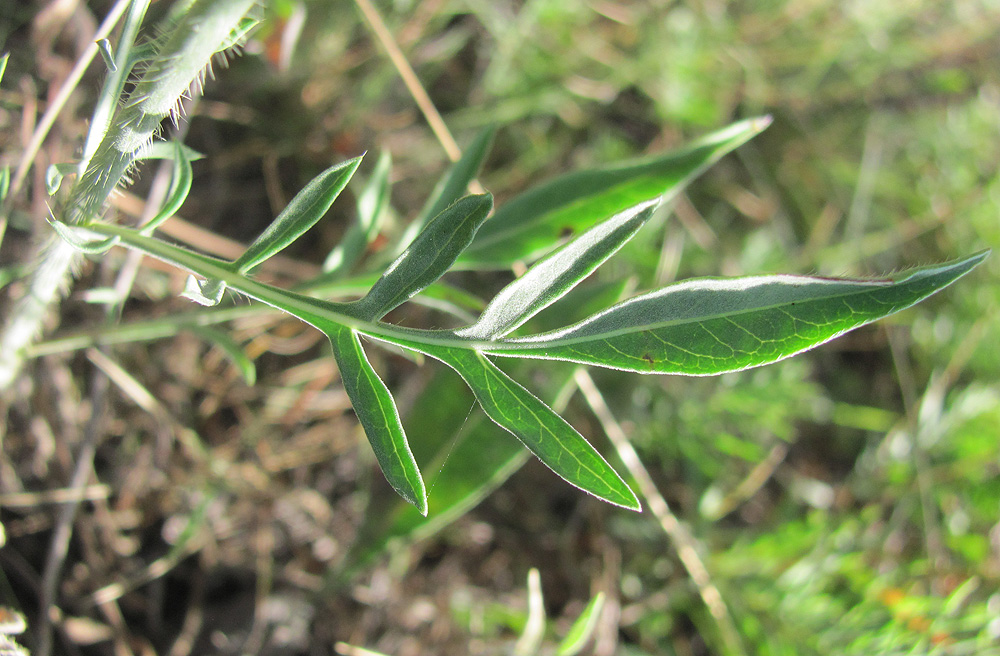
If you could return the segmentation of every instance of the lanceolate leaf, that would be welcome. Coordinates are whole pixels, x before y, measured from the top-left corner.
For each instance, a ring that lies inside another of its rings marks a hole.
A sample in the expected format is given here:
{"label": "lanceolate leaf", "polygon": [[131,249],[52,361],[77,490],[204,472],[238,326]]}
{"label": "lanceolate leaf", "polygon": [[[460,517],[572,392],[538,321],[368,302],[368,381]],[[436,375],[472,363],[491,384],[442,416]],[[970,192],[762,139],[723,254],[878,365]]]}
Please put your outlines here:
{"label": "lanceolate leaf", "polygon": [[471,388],[486,414],[496,423],[512,433],[541,461],[566,481],[591,494],[613,504],[636,510],[640,508],[639,501],[631,490],[597,451],[566,421],[524,388],[510,378],[483,355],[475,351],[434,347],[424,351],[455,369]]}
{"label": "lanceolate leaf", "polygon": [[426,490],[417,465],[408,445],[393,398],[368,361],[357,334],[348,328],[340,326],[328,332],[344,385],[358,418],[366,433],[381,469],[391,486],[407,501],[415,506],[424,516],[427,512]]}
{"label": "lanceolate leaf", "polygon": [[770,124],[769,117],[738,122],[697,142],[689,148],[652,159],[601,169],[571,173],[536,187],[505,203],[484,226],[473,243],[457,262],[458,267],[477,269],[506,268],[516,262],[535,260],[568,235],[584,230],[595,223],[644,201],[658,198],[669,200],[691,180],[724,155],[747,141]]}
{"label": "lanceolate leaf", "polygon": [[310,181],[292,200],[272,223],[233,264],[240,273],[246,273],[293,242],[316,223],[323,216],[346,185],[360,164],[362,158],[358,157],[331,167]]}
{"label": "lanceolate leaf", "polygon": [[914,270],[882,280],[869,281],[781,275],[730,279],[704,279],[687,281],[625,301],[570,327],[543,334],[507,340],[483,350],[499,355],[564,360],[644,373],[666,373],[708,375],[743,369],[773,362],[816,346],[850,330],[905,309],[955,281],[981,262],[988,253],[983,252],[964,260]]}
{"label": "lanceolate leaf", "polygon": [[356,310],[359,316],[372,320],[376,320],[442,276],[452,265],[457,257],[469,244],[494,205],[492,194],[465,196],[444,210],[422,231],[408,248],[392,263],[366,296],[356,303]]}
{"label": "lanceolate leaf", "polygon": [[[872,281],[793,276],[767,276],[731,280],[711,279],[689,281],[631,299],[564,329],[519,338],[471,337],[452,330],[422,330],[389,325],[377,320],[382,314],[438,278],[471,239],[492,205],[490,196],[466,197],[439,215],[375,284],[364,302],[332,303],[264,284],[238,272],[233,265],[146,236],[133,229],[95,222],[79,228],[91,235],[119,238],[123,244],[198,273],[209,281],[202,286],[227,287],[298,317],[330,335],[348,392],[391,484],[406,498],[425,511],[423,486],[386,388],[371,369],[357,339],[359,333],[443,360],[461,375],[491,419],[518,437],[537,457],[567,481],[607,501],[630,508],[639,508],[634,494],[583,437],[553,411],[496,367],[487,356],[558,359],[640,372],[715,374],[772,362],[817,345],[851,329],[904,309],[955,281],[983,261],[988,251],[957,261]],[[501,333],[569,287],[578,270],[571,266],[559,273],[562,256],[581,245],[580,258],[600,259],[626,232],[591,242],[592,232],[543,262],[542,267],[552,266],[554,283],[537,279],[514,296],[520,299],[512,320],[499,313],[486,335]],[[605,244],[587,249],[586,243]]]}
{"label": "lanceolate leaf", "polygon": [[659,202],[655,200],[643,203],[618,214],[600,223],[535,264],[529,271],[499,292],[489,304],[476,323],[456,333],[464,337],[487,340],[502,337],[515,329],[543,309],[564,295],[612,255],[642,227],[652,214]]}
{"label": "lanceolate leaf", "polygon": [[378,233],[381,217],[388,202],[391,189],[389,178],[391,170],[391,156],[388,150],[384,150],[380,155],[371,176],[357,197],[357,221],[351,225],[341,241],[329,254],[323,264],[323,271],[330,278],[338,277],[349,270],[359,260]]}
{"label": "lanceolate leaf", "polygon": [[598,592],[591,600],[575,621],[556,651],[556,656],[574,656],[581,652],[595,631],[605,600],[604,592]]}

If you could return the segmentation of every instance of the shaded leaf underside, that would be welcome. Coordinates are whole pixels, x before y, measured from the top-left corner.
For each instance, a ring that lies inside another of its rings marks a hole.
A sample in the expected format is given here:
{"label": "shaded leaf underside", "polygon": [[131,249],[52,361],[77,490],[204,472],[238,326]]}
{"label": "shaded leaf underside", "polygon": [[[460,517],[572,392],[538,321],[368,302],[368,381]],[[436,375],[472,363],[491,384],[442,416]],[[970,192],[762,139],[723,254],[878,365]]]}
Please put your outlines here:
{"label": "shaded leaf underside", "polygon": [[640,505],[635,495],[606,461],[572,426],[535,396],[508,376],[480,352],[460,349],[431,348],[422,350],[453,368],[470,387],[486,414],[496,423],[513,434],[542,462],[565,480],[591,494],[616,505],[638,510]]}
{"label": "shaded leaf underside", "polygon": [[348,328],[340,326],[328,332],[344,385],[359,421],[364,428],[381,469],[392,487],[407,501],[415,506],[423,515],[427,512],[426,490],[419,471],[406,439],[394,401],[389,391],[368,361],[357,334]]}

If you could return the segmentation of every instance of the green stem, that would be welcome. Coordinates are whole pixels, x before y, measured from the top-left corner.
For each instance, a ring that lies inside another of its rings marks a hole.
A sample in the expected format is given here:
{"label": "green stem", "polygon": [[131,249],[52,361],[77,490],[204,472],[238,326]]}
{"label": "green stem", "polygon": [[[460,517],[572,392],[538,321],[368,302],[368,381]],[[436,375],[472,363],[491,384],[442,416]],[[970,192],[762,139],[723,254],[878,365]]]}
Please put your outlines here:
{"label": "green stem", "polygon": [[118,237],[122,244],[205,278],[222,281],[228,287],[249,297],[297,317],[326,333],[328,323],[348,327],[371,337],[409,348],[416,348],[421,344],[471,349],[488,345],[459,337],[449,330],[427,330],[395,326],[361,317],[355,303],[341,303],[323,300],[274,287],[239,274],[232,263],[207,256],[143,235],[132,229],[108,224],[94,223],[86,226],[87,230],[101,235]]}
{"label": "green stem", "polygon": [[[134,39],[148,4],[147,0],[135,0],[130,9],[116,59],[118,71],[111,74],[104,93],[116,96],[111,100],[103,96],[93,116],[95,129],[87,140],[85,155],[94,155],[80,165],[86,169],[78,178],[62,214],[67,224],[72,225],[88,221],[99,213],[111,192],[119,185],[142,150],[152,139],[162,121],[177,105],[193,84],[197,86],[213,56],[228,46],[241,21],[254,4],[256,0],[196,0],[180,19],[114,119],[105,129],[108,113],[115,106],[132,58]],[[37,264],[28,281],[26,293],[13,307],[0,335],[0,391],[9,388],[22,368],[29,346],[41,332],[43,322],[51,307],[57,304],[72,279],[79,254],[58,237],[52,236],[37,253],[33,261]],[[104,132],[96,148],[97,135]]]}

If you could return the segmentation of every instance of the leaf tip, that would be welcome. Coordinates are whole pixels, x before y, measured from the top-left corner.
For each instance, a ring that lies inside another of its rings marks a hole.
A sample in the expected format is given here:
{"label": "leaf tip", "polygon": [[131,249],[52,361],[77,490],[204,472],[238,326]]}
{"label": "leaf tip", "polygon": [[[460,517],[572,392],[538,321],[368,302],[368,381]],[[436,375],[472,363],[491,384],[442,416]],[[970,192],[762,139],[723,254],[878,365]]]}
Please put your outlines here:
{"label": "leaf tip", "polygon": [[626,499],[626,503],[616,504],[625,509],[639,513],[643,511],[642,505],[635,493],[626,485],[630,498]]}
{"label": "leaf tip", "polygon": [[398,485],[390,480],[390,484],[403,500],[414,506],[419,513],[425,518],[428,514],[428,505],[426,492],[421,479],[416,487],[411,487]]}
{"label": "leaf tip", "polygon": [[599,494],[590,489],[580,487],[577,483],[568,481],[573,485],[603,501],[615,506],[631,511],[641,513],[643,509],[640,501],[631,488],[619,478],[620,486],[615,486],[613,491]]}
{"label": "leaf tip", "polygon": [[757,133],[763,132],[766,129],[773,123],[773,116],[769,114],[768,114],[750,119],[750,126],[753,131]]}
{"label": "leaf tip", "polygon": [[94,255],[102,254],[118,243],[119,236],[105,236],[90,230],[85,226],[64,223],[48,216],[46,219],[59,236],[74,248],[83,253]]}

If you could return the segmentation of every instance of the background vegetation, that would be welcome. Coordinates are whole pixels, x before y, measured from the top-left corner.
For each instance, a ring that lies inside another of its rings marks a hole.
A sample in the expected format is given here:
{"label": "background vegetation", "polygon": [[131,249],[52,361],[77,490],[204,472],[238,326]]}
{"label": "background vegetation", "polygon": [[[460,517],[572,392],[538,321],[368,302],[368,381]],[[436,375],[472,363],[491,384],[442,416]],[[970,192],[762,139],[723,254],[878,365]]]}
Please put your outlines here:
{"label": "background vegetation", "polygon": [[[35,359],[4,407],[0,517],[6,530],[0,602],[35,618],[47,567],[46,555],[90,416],[106,417],[58,586],[55,653],[357,653],[351,644],[399,656],[425,653],[509,653],[527,620],[527,571],[539,568],[549,622],[548,649],[597,591],[607,596],[589,651],[596,654],[1000,653],[1000,454],[996,428],[1000,423],[1000,260],[995,256],[960,284],[909,311],[787,362],[717,378],[647,377],[594,370],[592,377],[610,415],[596,416],[585,394],[569,397],[565,416],[610,457],[605,431],[627,433],[671,507],[690,532],[727,615],[711,612],[678,555],[678,541],[650,518],[595,502],[530,461],[479,505],[446,527],[426,526],[387,545],[376,520],[390,515],[395,498],[375,468],[322,336],[293,320],[272,316],[235,320],[231,332],[257,364],[257,385],[247,386],[219,348],[187,330],[157,341],[54,353]],[[865,276],[1000,246],[1000,40],[1000,8],[989,2],[599,2],[438,0],[379,4],[390,30],[461,145],[489,123],[501,126],[480,182],[502,201],[530,184],[557,173],[675,147],[738,118],[770,113],[775,124],[708,172],[591,281],[591,294],[617,294],[608,281],[626,279],[639,289],[693,276],[786,272]],[[448,159],[355,4],[275,2],[251,42],[190,109],[186,143],[208,156],[195,163],[194,188],[170,236],[222,255],[238,253],[306,181],[332,163],[362,153],[392,152],[390,233],[418,211]],[[0,92],[0,165],[14,165],[31,129],[108,8],[102,3],[7,4],[0,10],[2,49],[13,53]],[[72,160],[103,71],[95,65],[46,142],[28,194],[19,199],[0,253],[5,284],[14,289],[33,234],[46,230],[44,164]],[[474,421],[471,396],[441,367],[370,349],[404,409],[415,452],[421,436]],[[287,284],[313,275],[352,218],[352,203],[341,201],[311,235],[265,266],[266,274]],[[147,261],[124,311],[123,322],[175,316],[194,308],[178,296],[185,277]],[[65,334],[100,324],[86,291],[113,285],[123,254],[88,267],[57,324]],[[568,379],[571,367],[529,365],[519,377],[540,391]],[[488,297],[508,278],[469,272],[456,281]],[[482,463],[459,452],[435,466],[442,480]],[[419,454],[432,498],[449,494]],[[126,217],[141,212],[141,201],[123,194],[114,205]],[[399,322],[432,326],[436,316],[409,309]],[[371,176],[377,158],[369,156],[358,177]],[[149,174],[129,192],[146,195]]]}

